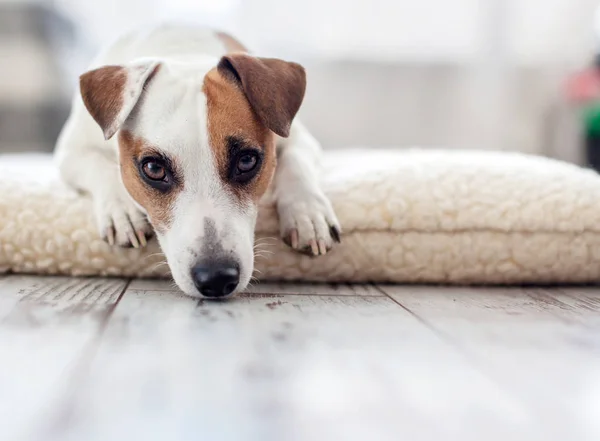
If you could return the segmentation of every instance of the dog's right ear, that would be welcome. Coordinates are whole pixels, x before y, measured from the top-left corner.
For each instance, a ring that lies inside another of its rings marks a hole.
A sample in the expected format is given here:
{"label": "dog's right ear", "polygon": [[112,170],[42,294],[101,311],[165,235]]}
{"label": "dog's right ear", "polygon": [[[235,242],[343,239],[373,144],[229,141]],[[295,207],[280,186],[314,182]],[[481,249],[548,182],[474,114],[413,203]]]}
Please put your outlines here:
{"label": "dog's right ear", "polygon": [[161,64],[156,60],[145,60],[127,65],[108,65],[87,72],[80,76],[80,90],[83,101],[89,113],[102,129],[105,139],[110,139],[121,127],[139,100],[145,85],[156,72]]}

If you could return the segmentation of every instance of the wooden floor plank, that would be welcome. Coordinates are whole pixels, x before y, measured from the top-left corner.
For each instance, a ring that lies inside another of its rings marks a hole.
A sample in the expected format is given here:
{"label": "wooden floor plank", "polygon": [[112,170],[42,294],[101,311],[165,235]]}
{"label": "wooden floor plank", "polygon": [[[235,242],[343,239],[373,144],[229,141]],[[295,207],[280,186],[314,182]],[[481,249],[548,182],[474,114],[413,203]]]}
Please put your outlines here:
{"label": "wooden floor plank", "polygon": [[[595,320],[572,320],[576,316],[575,303],[584,301],[572,295],[562,295],[559,290],[490,288],[460,288],[381,286],[384,292],[453,344],[492,378],[515,395],[544,422],[545,427],[558,439],[597,440],[600,436],[600,328]],[[575,299],[570,305],[569,298]]]}
{"label": "wooden floor plank", "polygon": [[2,439],[68,440],[195,439],[317,440],[339,438],[346,440],[457,440],[590,441],[600,439],[600,331],[598,308],[599,291],[593,288],[553,289],[468,288],[262,284],[235,300],[222,302],[198,301],[182,295],[167,281],[134,281],[122,298],[126,280],[11,276],[0,279],[0,414],[2,418]]}
{"label": "wooden floor plank", "polygon": [[267,294],[242,297],[225,302],[197,301],[175,293],[142,289],[135,283],[120,302],[109,322],[85,384],[78,389],[74,399],[76,412],[55,438],[63,440],[96,440],[157,439],[185,440],[208,439],[290,440],[307,441],[339,438],[346,440],[480,440],[483,432],[486,440],[552,440],[543,435],[523,406],[468,363],[457,351],[393,301],[382,296]]}
{"label": "wooden floor plank", "polygon": [[56,412],[57,404],[65,408],[64,402],[77,384],[82,366],[110,313],[126,286],[126,280],[108,279],[49,277],[9,276],[0,281],[0,376],[0,409],[2,432],[2,440],[25,439],[50,429],[46,423],[62,418]]}
{"label": "wooden floor plank", "polygon": [[176,292],[180,292],[176,285],[172,280],[160,279],[135,279],[130,282],[129,289],[138,290],[159,291]]}
{"label": "wooden floor plank", "polygon": [[563,309],[565,310],[564,317],[568,320],[574,320],[592,325],[600,323],[600,287],[574,287],[570,288],[562,288],[550,290],[545,290],[546,293],[565,305]]}

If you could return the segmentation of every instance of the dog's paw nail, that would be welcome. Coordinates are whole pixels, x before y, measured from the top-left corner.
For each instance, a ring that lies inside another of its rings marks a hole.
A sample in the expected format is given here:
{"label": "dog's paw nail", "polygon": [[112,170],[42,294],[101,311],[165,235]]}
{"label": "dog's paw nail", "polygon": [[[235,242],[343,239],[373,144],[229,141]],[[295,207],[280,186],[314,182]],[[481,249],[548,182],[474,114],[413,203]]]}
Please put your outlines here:
{"label": "dog's paw nail", "polygon": [[139,241],[140,246],[143,247],[147,246],[147,240],[146,235],[143,231],[139,230],[137,230],[136,233],[136,235]]}
{"label": "dog's paw nail", "polygon": [[327,253],[327,249],[325,241],[323,239],[319,239],[318,244],[318,248],[319,252],[321,255],[325,255]]}
{"label": "dog's paw nail", "polygon": [[290,233],[290,243],[292,248],[294,249],[298,249],[299,247],[299,234],[297,229],[292,229]]}
{"label": "dog's paw nail", "polygon": [[330,226],[330,233],[334,241],[338,243],[341,243],[341,233],[339,229],[335,226]]}
{"label": "dog's paw nail", "polygon": [[129,232],[128,231],[127,236],[131,244],[134,248],[139,248],[140,246],[140,244],[137,237],[136,236],[133,232]]}
{"label": "dog's paw nail", "polygon": [[108,243],[110,246],[114,246],[116,241],[115,238],[115,230],[113,227],[109,227],[106,231],[106,235],[105,238]]}
{"label": "dog's paw nail", "polygon": [[316,240],[314,239],[313,239],[309,241],[309,243],[310,249],[312,253],[312,255],[317,256],[319,255],[319,248]]}

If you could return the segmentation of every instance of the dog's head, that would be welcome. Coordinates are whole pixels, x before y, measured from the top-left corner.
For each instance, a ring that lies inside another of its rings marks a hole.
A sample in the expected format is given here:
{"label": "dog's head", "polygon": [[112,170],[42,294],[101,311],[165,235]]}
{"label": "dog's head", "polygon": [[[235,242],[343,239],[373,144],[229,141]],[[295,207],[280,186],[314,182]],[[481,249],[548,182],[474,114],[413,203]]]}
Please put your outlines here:
{"label": "dog's head", "polygon": [[81,94],[86,107],[103,131],[105,139],[118,136],[120,169],[123,183],[133,199],[147,214],[165,254],[175,281],[185,293],[197,296],[222,297],[244,289],[252,277],[254,261],[254,232],[258,204],[273,176],[276,162],[275,135],[287,137],[293,120],[303,100],[306,83],[304,69],[298,64],[239,53],[224,56],[210,68],[202,68],[195,64],[175,64],[152,60],[139,60],[129,65],[101,67],[83,74],[80,80]]}

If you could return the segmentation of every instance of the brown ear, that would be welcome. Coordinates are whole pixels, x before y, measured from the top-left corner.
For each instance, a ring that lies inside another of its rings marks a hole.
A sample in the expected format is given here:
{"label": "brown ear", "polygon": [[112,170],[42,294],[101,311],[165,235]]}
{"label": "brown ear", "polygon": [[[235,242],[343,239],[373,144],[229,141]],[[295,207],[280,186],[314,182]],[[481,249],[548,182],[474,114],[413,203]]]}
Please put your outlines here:
{"label": "brown ear", "polygon": [[235,81],[239,82],[251,106],[266,127],[278,135],[284,137],[289,136],[290,126],[299,109],[304,97],[306,86],[306,75],[303,67],[298,64],[284,61],[279,59],[260,58],[241,53],[236,53],[222,57],[218,65],[219,72]]}
{"label": "brown ear", "polygon": [[142,61],[126,66],[105,66],[87,72],[80,76],[80,90],[83,101],[89,113],[102,129],[105,139],[110,139],[121,127],[138,101],[145,84],[155,72],[160,63],[156,61]]}

